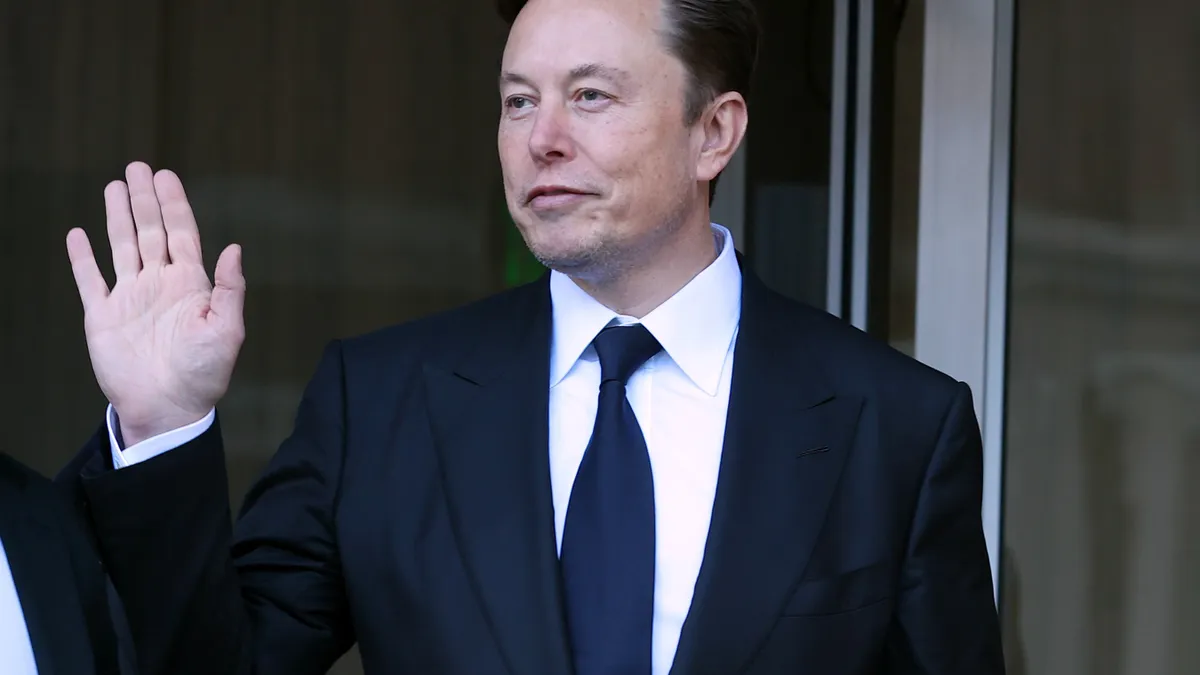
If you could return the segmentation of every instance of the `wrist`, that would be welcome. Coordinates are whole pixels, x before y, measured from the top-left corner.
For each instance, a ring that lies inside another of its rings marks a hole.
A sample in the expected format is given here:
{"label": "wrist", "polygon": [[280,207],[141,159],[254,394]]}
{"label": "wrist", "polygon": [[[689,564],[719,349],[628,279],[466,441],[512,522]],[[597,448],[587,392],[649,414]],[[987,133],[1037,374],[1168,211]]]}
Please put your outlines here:
{"label": "wrist", "polygon": [[151,416],[122,415],[119,409],[114,405],[113,413],[115,420],[120,444],[123,449],[132,447],[144,441],[196,423],[203,419],[208,413],[195,414],[181,411],[176,413]]}

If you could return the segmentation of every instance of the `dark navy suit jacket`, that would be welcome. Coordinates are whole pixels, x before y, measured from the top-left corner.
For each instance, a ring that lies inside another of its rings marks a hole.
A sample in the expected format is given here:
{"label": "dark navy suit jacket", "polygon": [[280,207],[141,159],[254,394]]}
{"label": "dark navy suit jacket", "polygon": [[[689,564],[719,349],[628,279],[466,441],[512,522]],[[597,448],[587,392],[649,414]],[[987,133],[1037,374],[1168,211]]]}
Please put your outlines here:
{"label": "dark navy suit jacket", "polygon": [[[121,672],[132,675],[132,664],[123,658],[132,655],[119,649],[113,620],[119,609],[111,593],[100,558],[89,537],[85,514],[78,512],[66,492],[46,478],[7,455],[0,453],[0,537],[17,592],[39,675],[116,675]],[[125,670],[118,669],[123,661]]]}
{"label": "dark navy suit jacket", "polygon": [[[66,474],[77,475],[115,584],[123,596],[144,674],[319,675],[357,640],[367,674],[554,675],[571,673],[558,570],[548,464],[548,391],[552,308],[546,279],[453,311],[329,345],[299,405],[294,428],[246,499],[232,529],[219,421],[197,440],[140,464],[113,472],[103,428]],[[870,674],[999,675],[1004,669],[990,570],[981,523],[982,459],[980,436],[968,387],[891,349],[829,315],[778,296],[745,270],[743,308],[735,357],[730,406],[711,527],[692,605],[678,644],[673,675],[866,675]]]}

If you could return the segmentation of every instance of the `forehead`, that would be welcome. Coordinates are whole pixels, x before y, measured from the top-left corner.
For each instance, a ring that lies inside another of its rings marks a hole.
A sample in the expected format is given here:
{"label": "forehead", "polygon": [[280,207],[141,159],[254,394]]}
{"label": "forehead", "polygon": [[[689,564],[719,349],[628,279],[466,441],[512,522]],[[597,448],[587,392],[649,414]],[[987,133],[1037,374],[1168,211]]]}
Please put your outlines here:
{"label": "forehead", "polygon": [[528,76],[562,75],[584,64],[597,64],[636,73],[669,67],[668,62],[673,60],[664,48],[659,32],[663,23],[662,0],[530,0],[512,26],[503,56],[502,70]]}

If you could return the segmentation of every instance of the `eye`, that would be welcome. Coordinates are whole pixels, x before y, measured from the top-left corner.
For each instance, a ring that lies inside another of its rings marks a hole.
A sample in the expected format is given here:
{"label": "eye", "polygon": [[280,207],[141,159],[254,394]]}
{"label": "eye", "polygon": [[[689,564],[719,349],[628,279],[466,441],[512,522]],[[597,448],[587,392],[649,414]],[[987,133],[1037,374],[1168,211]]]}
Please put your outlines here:
{"label": "eye", "polygon": [[526,96],[509,96],[505,101],[505,107],[510,109],[517,110],[526,108],[533,103]]}
{"label": "eye", "polygon": [[586,112],[593,113],[598,113],[605,109],[613,100],[612,96],[608,96],[605,92],[593,89],[583,89],[575,95],[575,104]]}
{"label": "eye", "polygon": [[579,101],[587,107],[594,108],[604,105],[611,101],[611,97],[604,93],[594,89],[585,89],[580,91],[577,97]]}
{"label": "eye", "polygon": [[536,106],[532,98],[522,95],[513,95],[505,98],[503,105],[503,114],[510,119],[520,119],[531,113],[532,109]]}

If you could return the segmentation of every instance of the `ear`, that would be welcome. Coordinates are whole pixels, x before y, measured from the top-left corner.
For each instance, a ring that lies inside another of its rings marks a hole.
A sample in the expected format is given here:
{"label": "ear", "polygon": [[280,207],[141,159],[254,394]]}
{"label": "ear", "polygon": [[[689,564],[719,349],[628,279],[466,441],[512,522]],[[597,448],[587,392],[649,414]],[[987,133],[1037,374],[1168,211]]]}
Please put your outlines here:
{"label": "ear", "polygon": [[697,161],[697,179],[703,181],[711,181],[725,168],[740,145],[745,135],[748,123],[748,113],[746,103],[742,95],[736,92],[726,92],[710,102],[700,121],[701,144]]}

